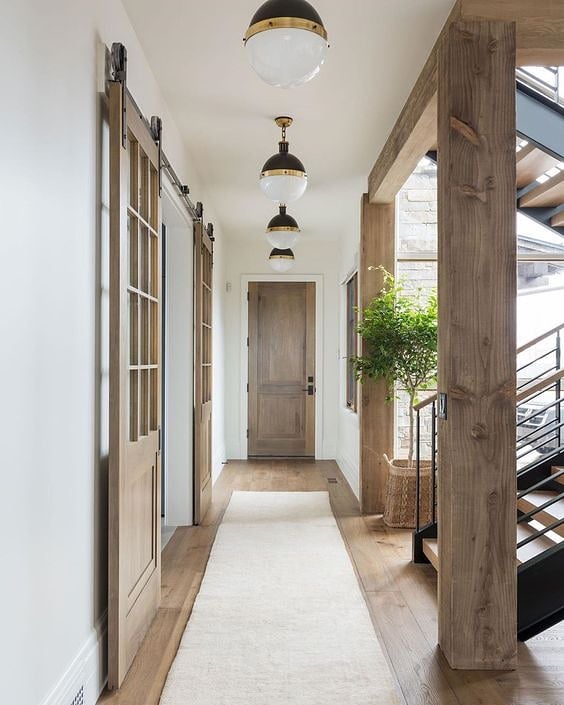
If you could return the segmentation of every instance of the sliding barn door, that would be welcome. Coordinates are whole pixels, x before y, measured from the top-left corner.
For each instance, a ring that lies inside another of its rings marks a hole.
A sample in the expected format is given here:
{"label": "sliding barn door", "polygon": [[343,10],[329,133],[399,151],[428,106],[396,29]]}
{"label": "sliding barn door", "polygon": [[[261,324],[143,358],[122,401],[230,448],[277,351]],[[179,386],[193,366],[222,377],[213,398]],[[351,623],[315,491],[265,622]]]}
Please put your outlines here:
{"label": "sliding barn door", "polygon": [[195,222],[194,274],[195,280],[195,381],[194,449],[195,458],[194,515],[196,524],[201,523],[211,503],[212,491],[212,304],[213,245],[201,222]]}
{"label": "sliding barn door", "polygon": [[122,144],[123,111],[121,85],[111,83],[110,88],[110,394],[109,573],[109,688],[119,688],[152,621],[160,601],[160,417],[161,413],[160,346],[160,285],[161,279],[160,240],[159,153],[151,134],[127,99],[126,146]]}

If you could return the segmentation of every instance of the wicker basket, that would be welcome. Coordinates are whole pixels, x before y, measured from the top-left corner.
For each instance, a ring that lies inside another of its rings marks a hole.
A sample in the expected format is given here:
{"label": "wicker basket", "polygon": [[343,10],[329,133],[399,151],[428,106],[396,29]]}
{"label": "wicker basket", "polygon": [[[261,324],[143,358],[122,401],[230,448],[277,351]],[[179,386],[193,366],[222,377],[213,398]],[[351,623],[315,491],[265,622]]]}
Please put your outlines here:
{"label": "wicker basket", "polygon": [[[414,465],[409,465],[407,460],[389,459],[385,456],[389,469],[384,517],[384,521],[387,526],[398,528],[415,528],[416,520],[416,469]],[[421,460],[420,465],[420,526],[423,526],[431,521],[432,514],[431,473],[431,461]]]}

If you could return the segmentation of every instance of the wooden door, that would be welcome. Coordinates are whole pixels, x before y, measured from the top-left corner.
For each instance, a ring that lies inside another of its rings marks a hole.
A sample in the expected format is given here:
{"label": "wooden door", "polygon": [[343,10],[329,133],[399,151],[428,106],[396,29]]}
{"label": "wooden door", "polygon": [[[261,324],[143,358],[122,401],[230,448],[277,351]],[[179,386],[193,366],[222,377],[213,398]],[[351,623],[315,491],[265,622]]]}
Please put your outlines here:
{"label": "wooden door", "polygon": [[110,688],[119,688],[160,603],[160,422],[161,414],[160,343],[160,292],[161,276],[160,239],[159,153],[151,134],[127,98],[126,147],[122,145],[122,102],[121,85],[110,84],[110,423],[109,548],[108,667]]}
{"label": "wooden door", "polygon": [[195,294],[195,382],[194,386],[195,398],[194,431],[194,520],[197,525],[201,523],[211,503],[212,490],[212,303],[213,245],[201,222],[195,222],[194,272]]}
{"label": "wooden door", "polygon": [[315,456],[315,284],[298,282],[250,282],[249,287],[249,331],[248,456]]}

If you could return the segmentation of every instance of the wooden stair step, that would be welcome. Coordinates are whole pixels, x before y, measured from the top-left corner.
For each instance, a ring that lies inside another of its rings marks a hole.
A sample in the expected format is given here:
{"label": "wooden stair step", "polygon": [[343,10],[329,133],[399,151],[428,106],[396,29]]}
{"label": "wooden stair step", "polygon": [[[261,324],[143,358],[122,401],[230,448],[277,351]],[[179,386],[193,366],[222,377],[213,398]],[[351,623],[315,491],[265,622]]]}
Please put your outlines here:
{"label": "wooden stair step", "polygon": [[553,167],[558,163],[556,159],[536,147],[532,144],[529,144],[524,147],[516,154],[517,172],[517,187],[522,188],[532,183],[540,176]]}
{"label": "wooden stair step", "polygon": [[[523,563],[535,557],[557,544],[548,537],[542,535],[517,550],[517,559],[518,563]],[[522,524],[517,524],[517,543],[536,533],[537,529],[526,522]]]}
{"label": "wooden stair step", "polygon": [[564,171],[562,171],[533,189],[520,198],[519,203],[521,207],[556,207],[564,204]]}
{"label": "wooden stair step", "polygon": [[[554,475],[563,470],[564,470],[564,467],[560,466],[553,466],[551,469],[551,474]],[[554,481],[560,484],[564,485],[564,474],[556,478]]]}
{"label": "wooden stair step", "polygon": [[438,573],[439,567],[438,544],[437,539],[423,539],[423,552],[434,568]]}
{"label": "wooden stair step", "polygon": [[551,222],[552,227],[564,227],[564,211],[561,211],[552,217]]}
{"label": "wooden stair step", "polygon": [[[526,514],[538,507],[555,498],[557,492],[545,491],[532,492],[518,500],[518,508]],[[564,518],[564,499],[560,499],[545,509],[535,514],[533,518],[544,526],[547,527]],[[564,539],[564,524],[552,530]]]}

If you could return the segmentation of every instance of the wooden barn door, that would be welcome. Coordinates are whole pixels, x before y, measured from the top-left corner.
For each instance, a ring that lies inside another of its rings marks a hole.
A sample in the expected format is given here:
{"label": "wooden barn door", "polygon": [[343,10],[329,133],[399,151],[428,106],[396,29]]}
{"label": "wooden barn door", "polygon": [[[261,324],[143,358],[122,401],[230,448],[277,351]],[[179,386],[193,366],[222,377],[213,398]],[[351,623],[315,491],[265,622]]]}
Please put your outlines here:
{"label": "wooden barn door", "polygon": [[123,112],[121,85],[110,83],[110,471],[109,494],[109,642],[108,667],[110,688],[119,688],[152,621],[160,601],[160,429],[161,407],[160,350],[160,296],[161,274],[160,240],[159,152],[151,133],[127,98],[125,134],[126,144],[122,144]]}
{"label": "wooden barn door", "polygon": [[201,222],[195,222],[194,272],[195,292],[195,373],[194,454],[194,520],[197,525],[201,523],[211,503],[212,490],[212,303],[213,245]]}

